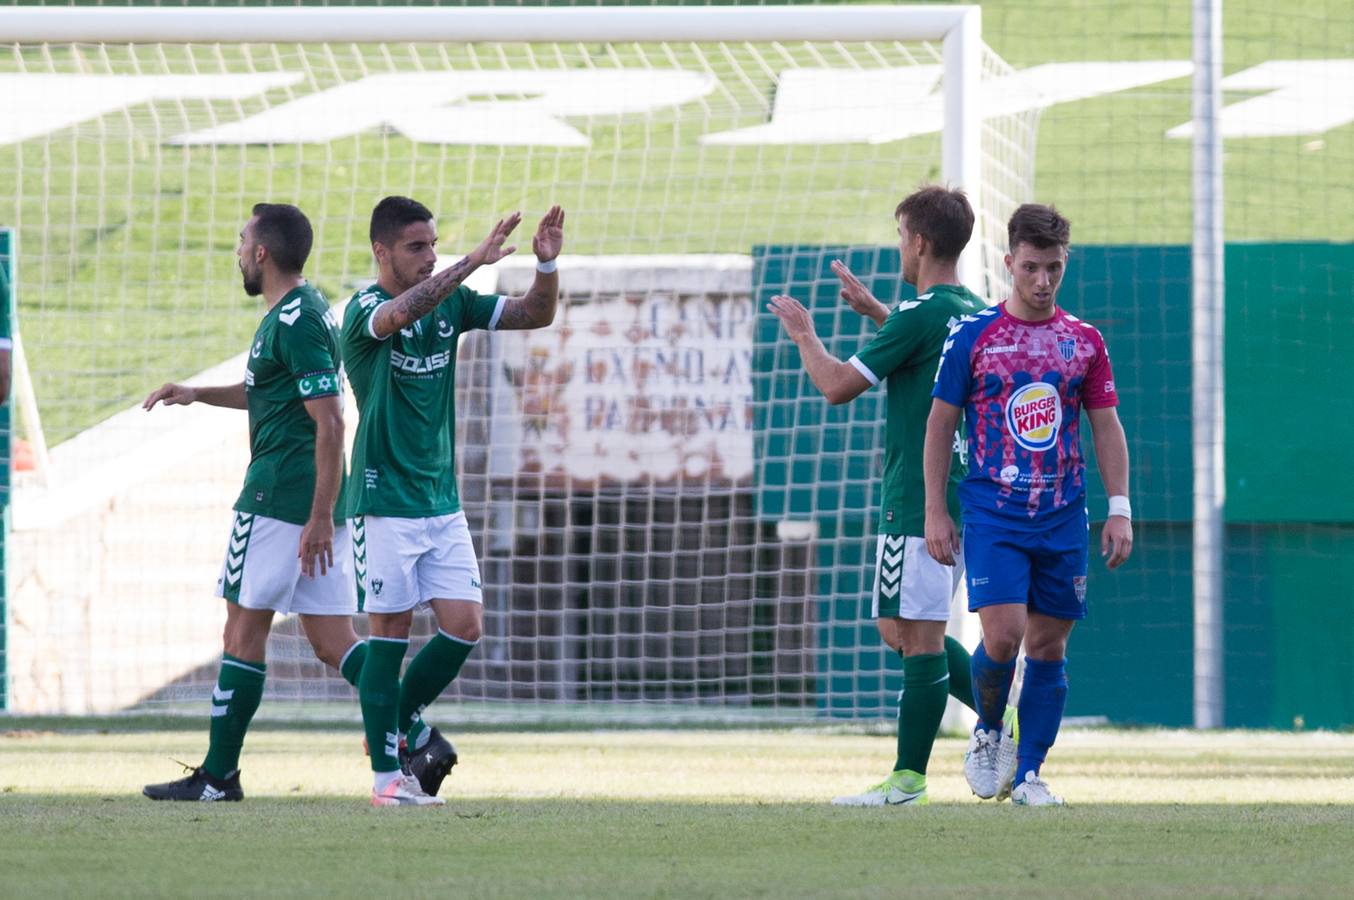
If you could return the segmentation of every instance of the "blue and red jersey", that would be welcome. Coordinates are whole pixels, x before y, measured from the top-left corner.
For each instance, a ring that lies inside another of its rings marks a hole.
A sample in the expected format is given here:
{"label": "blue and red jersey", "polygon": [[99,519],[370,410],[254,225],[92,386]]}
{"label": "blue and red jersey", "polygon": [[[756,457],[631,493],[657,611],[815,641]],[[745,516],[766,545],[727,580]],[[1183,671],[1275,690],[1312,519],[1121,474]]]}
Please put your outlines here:
{"label": "blue and red jersey", "polygon": [[950,330],[931,395],[965,410],[969,474],[958,490],[965,519],[1033,530],[1047,527],[1085,508],[1085,464],[1080,441],[1080,410],[1118,406],[1113,377],[1104,341],[1097,329],[1058,308],[1049,320],[1030,322],[1015,318],[1003,304],[960,319]]}

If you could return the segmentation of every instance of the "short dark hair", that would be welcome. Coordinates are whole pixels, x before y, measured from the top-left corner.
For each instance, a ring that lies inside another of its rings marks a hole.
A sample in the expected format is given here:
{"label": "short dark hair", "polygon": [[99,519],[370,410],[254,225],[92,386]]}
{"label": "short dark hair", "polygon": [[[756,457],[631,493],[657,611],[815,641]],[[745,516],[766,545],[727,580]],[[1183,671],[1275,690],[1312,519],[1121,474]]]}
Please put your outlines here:
{"label": "short dark hair", "polygon": [[389,247],[404,228],[412,223],[432,221],[434,217],[431,211],[424,205],[408,197],[395,195],[385,197],[373,209],[370,225],[369,236],[371,243],[381,243]]}
{"label": "short dark hair", "polygon": [[288,204],[258,203],[252,209],[252,214],[257,220],[254,226],[254,236],[256,243],[264,246],[280,271],[287,274],[300,274],[312,248],[313,238],[312,226],[303,212],[295,206]]}
{"label": "short dark hair", "polygon": [[1033,204],[1023,204],[1015,210],[1008,223],[1008,249],[1013,254],[1020,243],[1027,243],[1038,249],[1048,249],[1056,246],[1067,247],[1070,243],[1070,222],[1051,205]]}
{"label": "short dark hair", "polygon": [[932,185],[921,188],[903,199],[895,209],[895,220],[906,215],[908,231],[922,236],[929,242],[936,257],[946,261],[956,261],[971,238],[975,222],[975,216],[964,191]]}

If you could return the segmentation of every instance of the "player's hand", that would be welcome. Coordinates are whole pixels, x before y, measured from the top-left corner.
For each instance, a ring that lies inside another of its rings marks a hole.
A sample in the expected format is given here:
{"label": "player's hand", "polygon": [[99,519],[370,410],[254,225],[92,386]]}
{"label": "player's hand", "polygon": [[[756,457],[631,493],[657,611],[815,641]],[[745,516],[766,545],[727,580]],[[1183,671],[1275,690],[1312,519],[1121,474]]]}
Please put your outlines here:
{"label": "player's hand", "polygon": [[558,256],[562,249],[563,235],[564,211],[556,204],[547,213],[540,222],[532,244],[534,253],[540,262],[548,262]]}
{"label": "player's hand", "polygon": [[1123,564],[1131,554],[1133,542],[1133,533],[1131,521],[1124,516],[1109,516],[1102,531],[1101,544],[1102,557],[1106,558],[1107,569],[1113,570]]}
{"label": "player's hand", "polygon": [[948,512],[936,513],[927,512],[925,519],[925,538],[928,551],[934,560],[944,565],[951,566],[955,565],[955,555],[959,553],[961,548],[958,532],[954,522]]}
{"label": "player's hand", "polygon": [[298,556],[301,560],[303,574],[309,577],[315,577],[318,563],[318,574],[322,576],[334,567],[333,549],[334,524],[330,515],[317,518],[312,517],[303,528],[298,549]]}
{"label": "player's hand", "polygon": [[842,288],[839,294],[852,310],[881,324],[888,314],[887,307],[875,298],[869,290],[850,270],[842,260],[834,260],[830,265],[831,270],[841,282]]}
{"label": "player's hand", "polygon": [[196,392],[194,388],[184,385],[167,383],[150,394],[143,403],[143,410],[149,411],[158,403],[168,406],[173,405],[189,405],[196,401]]}
{"label": "player's hand", "polygon": [[521,212],[516,212],[497,222],[489,234],[470,255],[471,261],[477,266],[490,265],[495,263],[516,251],[516,245],[504,247],[507,239],[521,221]]}
{"label": "player's hand", "polygon": [[807,309],[794,298],[787,295],[777,295],[772,297],[766,309],[776,315],[783,325],[789,337],[796,343],[815,334],[812,318]]}

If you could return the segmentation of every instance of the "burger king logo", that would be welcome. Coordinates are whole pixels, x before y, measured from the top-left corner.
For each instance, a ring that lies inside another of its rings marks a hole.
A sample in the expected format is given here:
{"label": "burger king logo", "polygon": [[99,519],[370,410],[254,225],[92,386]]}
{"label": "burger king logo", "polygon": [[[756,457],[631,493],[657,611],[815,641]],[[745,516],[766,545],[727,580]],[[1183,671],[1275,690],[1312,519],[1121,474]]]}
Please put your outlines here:
{"label": "burger king logo", "polygon": [[1061,399],[1055,387],[1044,382],[1036,381],[1016,389],[1009,398],[1006,409],[1006,420],[1008,429],[1020,446],[1032,451],[1046,451],[1055,445],[1062,421],[1062,408]]}

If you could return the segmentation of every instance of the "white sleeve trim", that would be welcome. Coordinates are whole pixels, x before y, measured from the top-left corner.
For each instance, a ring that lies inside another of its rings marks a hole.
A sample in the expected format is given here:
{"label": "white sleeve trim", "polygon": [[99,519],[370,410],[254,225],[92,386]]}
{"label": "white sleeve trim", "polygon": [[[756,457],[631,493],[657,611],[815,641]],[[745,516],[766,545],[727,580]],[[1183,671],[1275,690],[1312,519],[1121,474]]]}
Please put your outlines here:
{"label": "white sleeve trim", "polygon": [[854,354],[848,361],[856,370],[870,382],[871,386],[877,386],[881,380]]}
{"label": "white sleeve trim", "polygon": [[496,307],[487,327],[488,330],[496,330],[497,327],[508,300],[508,295],[500,295]]}
{"label": "white sleeve trim", "polygon": [[374,331],[374,321],[378,310],[391,301],[387,300],[381,302],[373,309],[366,322],[366,330],[369,336],[376,340],[381,341],[388,339],[391,335],[381,336],[377,335]]}

